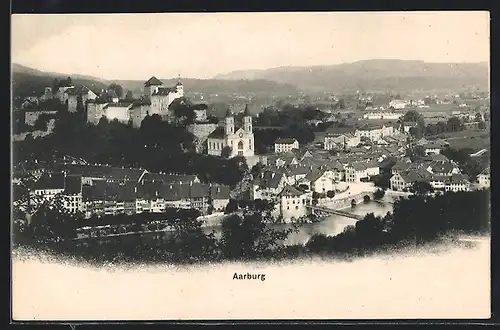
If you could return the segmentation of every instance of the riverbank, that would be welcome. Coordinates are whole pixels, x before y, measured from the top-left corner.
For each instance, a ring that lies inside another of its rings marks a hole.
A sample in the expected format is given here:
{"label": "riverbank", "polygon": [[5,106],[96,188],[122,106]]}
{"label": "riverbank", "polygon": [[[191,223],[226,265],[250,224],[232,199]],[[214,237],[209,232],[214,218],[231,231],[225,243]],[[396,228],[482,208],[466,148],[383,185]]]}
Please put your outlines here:
{"label": "riverbank", "polygon": [[[232,319],[335,319],[364,318],[368,319],[419,318],[490,318],[490,239],[479,237],[473,249],[454,245],[439,245],[425,250],[423,246],[413,251],[384,253],[346,261],[322,257],[300,258],[278,262],[228,262],[180,267],[164,264],[109,265],[101,268],[72,262],[34,256],[21,260],[19,254],[14,258],[12,269],[13,319],[18,320],[83,320]],[[265,281],[233,281],[234,272],[240,273],[266,274]]]}

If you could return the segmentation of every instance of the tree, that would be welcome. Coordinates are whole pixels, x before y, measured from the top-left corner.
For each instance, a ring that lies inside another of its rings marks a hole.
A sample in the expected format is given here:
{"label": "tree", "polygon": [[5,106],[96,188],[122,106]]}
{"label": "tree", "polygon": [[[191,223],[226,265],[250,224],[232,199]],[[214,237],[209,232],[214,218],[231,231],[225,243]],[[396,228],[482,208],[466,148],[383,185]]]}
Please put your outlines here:
{"label": "tree", "polygon": [[40,114],[35,123],[34,127],[36,130],[45,131],[47,130],[50,119],[52,119],[52,116],[48,115],[50,114],[43,113],[41,114]]}
{"label": "tree", "polygon": [[426,156],[424,147],[422,146],[417,145],[412,148],[407,148],[405,152],[406,157],[408,157],[410,158],[412,162],[419,160],[425,157]]}
{"label": "tree", "polygon": [[326,192],[328,193],[326,194],[328,198],[333,198],[335,196],[335,192],[334,190],[330,190]]}
{"label": "tree", "polygon": [[221,157],[226,158],[226,159],[230,157],[232,152],[232,150],[230,146],[225,146],[221,151]]}
{"label": "tree", "polygon": [[415,110],[411,110],[407,112],[406,112],[404,116],[401,119],[402,121],[407,122],[416,122],[420,128],[426,127],[425,126],[425,122],[424,118],[420,113]]}
{"label": "tree", "polygon": [[131,90],[128,90],[125,97],[126,100],[132,100],[134,99],[133,94]]}
{"label": "tree", "polygon": [[339,99],[336,105],[336,108],[341,109],[345,109],[346,107],[345,100],[343,99]]}
{"label": "tree", "polygon": [[482,130],[486,129],[486,123],[483,121],[479,121],[478,126],[478,128]]}
{"label": "tree", "polygon": [[229,214],[237,211],[238,209],[238,202],[236,200],[232,199],[231,198],[226,206],[224,214]]}
{"label": "tree", "polygon": [[374,198],[377,200],[379,200],[383,198],[385,194],[385,191],[381,189],[377,189],[374,193]]}
{"label": "tree", "polygon": [[118,97],[118,98],[122,98],[123,96],[123,87],[120,85],[116,83],[111,83],[108,87],[108,89],[114,91]]}
{"label": "tree", "polygon": [[413,193],[417,195],[425,195],[434,191],[430,183],[423,181],[415,181],[411,186],[409,190]]}
{"label": "tree", "polygon": [[423,136],[423,129],[419,126],[414,126],[416,127],[412,127],[409,129],[409,133],[413,138],[418,139],[422,138]]}
{"label": "tree", "polygon": [[465,128],[462,122],[459,118],[455,117],[452,117],[448,119],[447,124],[448,131],[452,131],[452,132],[464,130]]}

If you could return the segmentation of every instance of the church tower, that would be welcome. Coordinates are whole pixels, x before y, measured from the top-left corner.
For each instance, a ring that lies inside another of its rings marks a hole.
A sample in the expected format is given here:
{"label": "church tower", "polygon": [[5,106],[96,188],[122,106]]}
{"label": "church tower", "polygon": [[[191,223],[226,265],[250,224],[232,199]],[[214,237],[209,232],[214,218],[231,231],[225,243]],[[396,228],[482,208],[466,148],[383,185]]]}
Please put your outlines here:
{"label": "church tower", "polygon": [[251,133],[252,131],[252,117],[249,111],[248,106],[247,104],[245,107],[245,109],[243,115],[243,128],[246,132]]}
{"label": "church tower", "polygon": [[183,85],[181,81],[180,74],[178,76],[178,81],[175,87],[179,97],[183,97],[184,96],[183,89]]}
{"label": "church tower", "polygon": [[234,118],[232,114],[230,109],[228,109],[226,113],[225,120],[225,133],[226,137],[228,135],[234,134],[234,127],[235,129],[234,122]]}

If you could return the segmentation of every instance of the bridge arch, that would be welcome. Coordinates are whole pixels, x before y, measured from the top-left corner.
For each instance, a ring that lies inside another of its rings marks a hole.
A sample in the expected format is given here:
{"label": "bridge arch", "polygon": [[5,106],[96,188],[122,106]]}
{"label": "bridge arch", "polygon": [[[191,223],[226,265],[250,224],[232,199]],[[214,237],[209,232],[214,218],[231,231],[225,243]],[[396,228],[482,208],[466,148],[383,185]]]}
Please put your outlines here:
{"label": "bridge arch", "polygon": [[365,202],[369,202],[371,199],[372,198],[368,195],[364,195],[363,200]]}
{"label": "bridge arch", "polygon": [[351,205],[352,207],[357,205],[357,203],[355,199],[352,199],[351,201]]}

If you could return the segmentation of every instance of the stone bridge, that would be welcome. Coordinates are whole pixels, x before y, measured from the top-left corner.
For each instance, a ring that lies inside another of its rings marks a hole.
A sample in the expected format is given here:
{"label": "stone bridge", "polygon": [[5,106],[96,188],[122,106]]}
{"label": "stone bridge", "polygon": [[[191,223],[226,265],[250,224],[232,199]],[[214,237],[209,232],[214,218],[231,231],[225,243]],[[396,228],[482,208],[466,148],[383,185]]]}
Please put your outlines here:
{"label": "stone bridge", "polygon": [[344,211],[340,210],[336,210],[324,207],[319,207],[308,205],[306,207],[311,213],[312,214],[322,217],[330,215],[338,215],[358,220],[362,220],[363,216]]}

